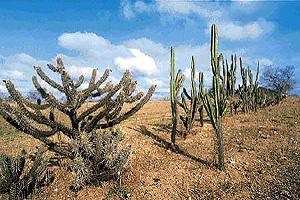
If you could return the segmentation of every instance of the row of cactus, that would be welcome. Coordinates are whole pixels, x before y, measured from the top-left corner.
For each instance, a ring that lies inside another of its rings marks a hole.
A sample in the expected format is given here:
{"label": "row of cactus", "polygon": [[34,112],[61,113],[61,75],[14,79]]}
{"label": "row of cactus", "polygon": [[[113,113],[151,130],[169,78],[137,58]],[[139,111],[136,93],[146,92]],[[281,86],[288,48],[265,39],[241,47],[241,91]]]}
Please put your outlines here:
{"label": "row of cactus", "polygon": [[[200,95],[204,92],[203,79],[203,72],[199,72],[198,81],[197,78],[195,60],[193,55],[191,61],[191,66],[190,93],[184,86],[180,95],[179,94],[184,80],[184,76],[181,70],[179,69],[175,77],[175,67],[174,48],[171,48],[171,65],[170,94],[172,114],[172,120],[173,124],[172,133],[172,141],[175,141],[178,111],[177,104],[182,109],[182,113],[179,117],[184,125],[186,132],[186,134],[190,133],[194,125],[197,111],[199,115],[200,126],[203,127],[204,109],[203,101]],[[221,93],[227,96],[232,113],[234,107],[235,99],[236,68],[236,56],[232,55],[231,59],[231,63],[230,68],[226,59],[226,65],[223,58],[221,54],[219,60],[222,64],[222,73],[219,74],[220,80],[224,86]],[[197,90],[197,88],[197,81],[199,86]]]}
{"label": "row of cactus", "polygon": [[[170,91],[172,114],[173,126],[171,139],[174,144],[175,142],[177,119],[177,104],[183,109],[183,113],[180,117],[187,131],[190,132],[194,124],[197,112],[199,112],[201,126],[203,126],[204,109],[206,110],[216,133],[216,137],[218,161],[218,166],[222,171],[224,168],[224,151],[222,127],[222,120],[221,120],[225,113],[227,108],[229,96],[233,97],[234,91],[236,65],[232,64],[230,70],[227,65],[225,66],[222,54],[218,56],[218,42],[216,26],[212,25],[211,53],[211,64],[213,75],[213,86],[211,92],[208,92],[204,87],[204,81],[203,72],[199,73],[198,85],[199,85],[197,92],[195,61],[193,57],[191,63],[191,82],[190,95],[185,87],[181,94],[181,102],[178,96],[180,88],[182,85],[184,77],[180,70],[178,72],[175,79],[175,72],[174,49],[171,47],[171,72]],[[223,73],[221,73],[221,62],[223,65]]]}
{"label": "row of cactus", "polygon": [[277,104],[281,101],[286,97],[285,95],[275,91],[261,87],[258,87],[257,97],[258,95],[257,101],[257,105],[260,109],[261,108]]}
{"label": "row of cactus", "polygon": [[237,59],[236,55],[231,55],[231,63],[229,65],[227,60],[224,59],[222,54],[218,54],[218,37],[216,25],[212,25],[211,30],[211,67],[213,75],[212,86],[210,90],[204,89],[203,79],[203,73],[199,72],[198,84],[199,86],[197,92],[196,83],[196,70],[194,57],[192,57],[191,68],[190,92],[188,92],[186,88],[182,88],[181,99],[178,95],[183,84],[184,77],[180,70],[178,72],[175,79],[175,66],[174,49],[171,47],[171,74],[170,89],[173,125],[172,134],[172,142],[175,143],[178,110],[177,104],[182,110],[180,118],[188,134],[193,127],[197,112],[199,112],[201,126],[203,126],[203,111],[205,110],[215,130],[217,152],[218,168],[222,170],[224,169],[224,151],[222,127],[222,119],[229,106],[231,114],[236,112],[239,107],[243,112],[256,111],[258,107],[263,107],[277,103],[282,100],[283,96],[267,89],[259,87],[258,81],[259,75],[259,64],[258,62],[256,73],[254,78],[252,70],[243,66],[242,60],[240,57],[240,67],[242,82],[238,89],[236,91],[236,83]]}
{"label": "row of cactus", "polygon": [[240,101],[240,106],[243,112],[256,111],[257,109],[258,104],[257,104],[259,96],[258,95],[258,86],[259,66],[259,61],[258,63],[256,72],[255,81],[253,78],[253,74],[252,70],[248,67],[243,67],[242,59],[240,57],[240,67],[242,82],[238,89],[238,94]]}
{"label": "row of cactus", "polygon": [[236,78],[237,60],[236,55],[232,55],[231,58],[231,63],[229,68],[228,64],[227,59],[225,65],[223,60],[223,63],[222,61],[223,69],[223,79],[224,89],[226,89],[226,94],[228,98],[231,115],[233,112],[233,111],[236,107],[236,103],[235,92]]}
{"label": "row of cactus", "polygon": [[[171,76],[170,83],[170,95],[172,115],[172,134],[171,139],[172,143],[175,143],[178,113],[177,104],[181,108],[183,112],[179,116],[186,130],[186,134],[190,133],[193,127],[196,117],[196,113],[199,112],[201,126],[203,126],[203,117],[204,117],[203,113],[204,109],[202,100],[200,97],[200,92],[203,91],[203,73],[199,73],[199,84],[200,82],[198,90],[197,89],[196,70],[194,57],[192,57],[191,64],[191,79],[190,94],[187,89],[183,87],[183,89],[181,92],[185,76],[180,69],[175,76],[175,63],[174,50],[175,49],[171,48],[171,69],[170,78]],[[181,93],[179,97],[180,90]]]}

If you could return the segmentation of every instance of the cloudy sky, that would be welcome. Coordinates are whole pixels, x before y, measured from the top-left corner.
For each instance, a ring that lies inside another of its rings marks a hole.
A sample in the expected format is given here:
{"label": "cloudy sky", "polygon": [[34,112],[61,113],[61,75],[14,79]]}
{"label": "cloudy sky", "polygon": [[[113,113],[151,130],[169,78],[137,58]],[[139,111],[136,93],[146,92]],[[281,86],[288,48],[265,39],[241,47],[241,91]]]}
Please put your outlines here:
{"label": "cloudy sky", "polygon": [[[156,97],[168,96],[170,47],[175,46],[176,67],[182,69],[188,77],[191,56],[195,56],[197,71],[205,71],[206,85],[210,83],[209,46],[209,28],[212,23],[216,23],[219,30],[219,43],[221,52],[228,58],[232,52],[243,58],[245,63],[254,69],[259,59],[263,69],[271,65],[278,66],[294,65],[296,69],[296,78],[297,82],[295,92],[300,95],[300,2],[294,1],[271,1],[214,1],[216,2],[175,0],[137,1],[124,0],[118,1],[113,0],[93,1],[46,1],[10,1],[0,1],[0,79],[10,79],[14,81],[19,89],[25,92],[32,89],[31,77],[34,73],[33,66],[38,65],[45,68],[47,63],[54,63],[55,57],[62,56],[65,64],[75,78],[83,73],[89,77],[91,70],[95,67],[102,71],[106,68],[112,69],[112,80],[117,81],[125,69],[130,69],[139,84],[139,89],[145,89],[152,84],[158,84]],[[0,92],[5,91],[4,84],[0,84]]]}

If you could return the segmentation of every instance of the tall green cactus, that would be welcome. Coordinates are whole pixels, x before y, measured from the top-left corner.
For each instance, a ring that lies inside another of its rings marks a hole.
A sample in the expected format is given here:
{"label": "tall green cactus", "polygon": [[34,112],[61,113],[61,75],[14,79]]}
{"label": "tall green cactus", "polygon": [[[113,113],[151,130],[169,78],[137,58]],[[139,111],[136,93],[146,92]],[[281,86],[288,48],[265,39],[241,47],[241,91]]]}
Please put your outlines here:
{"label": "tall green cactus", "polygon": [[225,68],[223,63],[223,76],[225,76],[227,77],[223,79],[226,80],[226,92],[229,102],[231,114],[233,113],[234,107],[234,106],[237,102],[236,103],[234,97],[235,93],[236,75],[236,67],[237,69],[236,55],[231,55],[231,61],[230,68],[229,68],[227,60],[226,61],[226,68]]}
{"label": "tall green cactus", "polygon": [[238,91],[239,97],[241,101],[241,107],[243,112],[255,111],[257,110],[258,94],[258,86],[259,66],[259,62],[258,62],[255,79],[253,82],[253,74],[252,70],[248,67],[243,67],[242,59],[240,57],[240,69],[241,73],[242,83],[239,87]]}
{"label": "tall green cactus", "polygon": [[225,170],[224,161],[224,145],[223,141],[222,122],[222,118],[226,111],[228,103],[227,95],[226,94],[226,90],[224,82],[225,77],[222,76],[220,72],[220,63],[223,59],[222,54],[218,56],[218,38],[216,25],[212,25],[211,30],[211,64],[213,75],[212,90],[212,94],[210,94],[206,91],[203,93],[199,93],[203,101],[205,109],[215,130],[217,148],[218,166],[220,170]]}
{"label": "tall green cactus", "polygon": [[171,140],[174,145],[176,141],[177,119],[177,103],[178,95],[184,81],[184,76],[181,70],[178,70],[178,71],[175,78],[175,60],[174,49],[175,48],[171,47],[171,51],[170,68],[170,98],[171,102],[172,118],[172,127]]}
{"label": "tall green cactus", "polygon": [[203,127],[204,123],[203,118],[204,120],[204,108],[203,101],[201,97],[201,93],[204,93],[204,83],[203,72],[199,72],[199,82],[198,97],[197,96],[198,104],[198,109],[200,121],[200,126]]}
{"label": "tall green cactus", "polygon": [[[187,133],[189,133],[193,127],[197,110],[198,110],[197,87],[196,89],[196,77],[195,62],[194,57],[192,57],[191,66],[191,93],[189,94],[186,89],[187,88],[183,88],[183,92],[181,94],[181,102],[178,102],[181,108],[182,106],[184,113],[184,117],[182,114],[180,117],[186,129]],[[189,102],[189,106],[188,107],[188,102]]]}
{"label": "tall green cactus", "polygon": [[253,99],[253,109],[256,113],[257,111],[259,98],[258,91],[258,86],[259,70],[259,60],[257,64],[256,76],[253,89],[252,93]]}

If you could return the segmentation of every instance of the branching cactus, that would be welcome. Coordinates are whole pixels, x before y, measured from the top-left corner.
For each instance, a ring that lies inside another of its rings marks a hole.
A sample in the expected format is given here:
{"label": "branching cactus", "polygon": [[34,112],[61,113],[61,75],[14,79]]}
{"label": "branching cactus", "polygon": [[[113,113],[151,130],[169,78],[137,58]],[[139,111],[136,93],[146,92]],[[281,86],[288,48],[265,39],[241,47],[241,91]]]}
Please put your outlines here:
{"label": "branching cactus", "polygon": [[206,91],[203,93],[199,93],[203,101],[205,109],[215,130],[217,148],[218,166],[220,170],[225,170],[224,163],[224,145],[223,141],[222,122],[222,118],[226,111],[228,103],[226,92],[226,87],[224,79],[220,72],[220,62],[223,61],[222,55],[218,55],[218,38],[216,25],[212,25],[211,30],[211,65],[213,74],[212,91],[212,95]]}
{"label": "branching cactus", "polygon": [[[88,133],[93,130],[111,127],[125,120],[137,112],[143,105],[149,101],[155,90],[155,86],[151,86],[144,98],[142,92],[135,94],[136,82],[132,78],[129,71],[125,72],[121,80],[118,84],[114,85],[109,81],[103,86],[104,83],[109,76],[110,70],[106,70],[97,82],[96,80],[97,70],[93,70],[92,75],[87,88],[80,90],[78,89],[84,82],[84,77],[81,75],[77,81],[73,81],[71,77],[64,66],[61,58],[57,58],[56,66],[49,64],[47,68],[60,75],[62,84],[57,83],[44,73],[41,67],[34,67],[38,75],[41,79],[60,92],[66,97],[66,101],[60,101],[51,93],[40,84],[36,76],[32,77],[33,84],[45,101],[35,103],[29,101],[21,95],[12,82],[8,80],[4,81],[7,89],[12,99],[16,102],[15,106],[0,99],[0,114],[12,125],[19,130],[30,135],[46,144],[49,149],[63,155],[73,158],[71,152],[58,146],[50,137],[60,132],[69,138],[76,139],[83,131]],[[139,102],[127,112],[121,112],[122,108],[125,103],[133,103],[138,101]],[[70,126],[63,122],[66,120],[57,118],[57,113],[62,113],[70,120]],[[100,98],[96,103],[90,104],[85,104],[86,100],[91,97]],[[48,109],[51,110],[47,117],[44,111]],[[79,112],[80,108],[84,111]]]}
{"label": "branching cactus", "polygon": [[186,88],[183,88],[183,92],[181,94],[181,103],[179,100],[178,103],[182,109],[183,107],[184,115],[181,115],[180,118],[182,121],[186,129],[187,133],[191,133],[190,132],[193,127],[197,110],[198,110],[198,106],[199,106],[197,98],[196,80],[196,76],[195,63],[194,59],[192,56],[191,67],[191,91],[189,95],[188,90],[187,92]]}
{"label": "branching cactus", "polygon": [[170,74],[170,98],[171,102],[172,118],[172,127],[171,140],[174,145],[176,141],[177,121],[177,116],[178,118],[177,109],[177,102],[179,93],[184,81],[184,76],[181,70],[178,70],[178,71],[175,78],[175,60],[174,49],[175,48],[171,47],[171,52],[170,69],[171,67]]}
{"label": "branching cactus", "polygon": [[248,67],[243,67],[242,60],[240,57],[240,66],[242,82],[242,85],[240,85],[238,91],[239,97],[241,101],[241,107],[243,112],[255,111],[257,110],[258,94],[258,84],[259,66],[259,62],[258,64],[255,79],[255,81],[253,81],[253,75],[252,70]]}
{"label": "branching cactus", "polygon": [[226,94],[228,98],[229,101],[231,114],[233,113],[234,107],[237,103],[234,95],[235,95],[236,74],[237,62],[236,55],[232,55],[231,57],[231,61],[230,68],[229,68],[227,60],[226,61],[226,68],[223,61],[223,73],[224,81],[227,81],[223,83],[226,85]]}
{"label": "branching cactus", "polygon": [[[0,98],[0,115],[9,123],[17,129],[43,142],[50,150],[72,159],[79,156],[77,154],[84,154],[84,151],[73,151],[70,141],[75,140],[79,145],[84,143],[82,135],[94,134],[96,130],[112,127],[129,118],[142,108],[144,104],[148,102],[155,90],[156,86],[151,86],[145,96],[143,92],[135,93],[137,83],[133,79],[129,71],[126,71],[119,83],[115,85],[106,81],[111,70],[106,70],[100,78],[96,81],[97,73],[97,69],[93,70],[88,85],[85,89],[80,89],[84,82],[84,77],[82,74],[77,81],[72,80],[70,75],[64,66],[61,58],[57,58],[55,66],[50,64],[47,66],[51,71],[59,75],[62,84],[56,82],[46,75],[41,67],[34,67],[39,77],[50,86],[63,94],[66,100],[61,101],[41,85],[36,76],[31,77],[36,90],[41,94],[43,99],[36,102],[32,102],[23,97],[11,81],[5,80],[4,82],[9,93],[15,104],[9,104]],[[61,134],[65,136],[67,145],[61,145],[51,137],[57,134]],[[124,112],[123,105],[135,103],[133,107],[127,111]],[[85,103],[92,98],[97,101],[93,103]]]}

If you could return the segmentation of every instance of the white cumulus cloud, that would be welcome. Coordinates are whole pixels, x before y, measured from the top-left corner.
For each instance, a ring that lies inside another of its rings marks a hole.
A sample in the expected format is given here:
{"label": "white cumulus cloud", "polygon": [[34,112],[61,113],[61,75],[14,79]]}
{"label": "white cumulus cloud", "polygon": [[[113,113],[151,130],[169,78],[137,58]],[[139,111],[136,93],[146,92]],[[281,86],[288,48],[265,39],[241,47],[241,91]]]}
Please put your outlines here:
{"label": "white cumulus cloud", "polygon": [[[230,40],[240,40],[250,38],[250,39],[254,39],[260,37],[265,34],[267,34],[273,31],[274,26],[272,22],[269,22],[263,19],[258,19],[257,21],[246,23],[247,24],[236,23],[229,21],[224,21],[216,22],[218,29],[219,36]],[[210,26],[209,24],[207,30],[206,28],[206,33],[210,33]]]}
{"label": "white cumulus cloud", "polygon": [[127,69],[132,71],[136,71],[140,72],[145,73],[148,75],[150,75],[158,71],[158,69],[153,58],[141,52],[140,50],[136,49],[130,49],[128,50],[132,53],[132,57],[126,58],[121,57],[117,57],[115,60],[115,64],[119,66],[120,66],[121,69]]}
{"label": "white cumulus cloud", "polygon": [[220,17],[222,16],[222,12],[216,9],[210,9],[210,8],[206,6],[202,6],[202,4],[191,1],[184,1],[186,0],[178,1],[171,1],[159,0],[157,1],[158,9],[161,12],[167,12],[173,14],[186,14],[184,15],[191,14],[195,14],[202,17],[209,18],[213,18]]}

